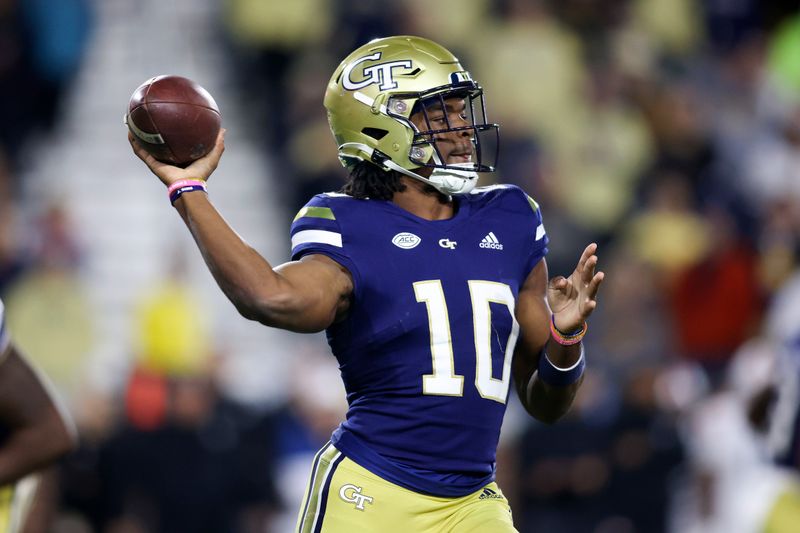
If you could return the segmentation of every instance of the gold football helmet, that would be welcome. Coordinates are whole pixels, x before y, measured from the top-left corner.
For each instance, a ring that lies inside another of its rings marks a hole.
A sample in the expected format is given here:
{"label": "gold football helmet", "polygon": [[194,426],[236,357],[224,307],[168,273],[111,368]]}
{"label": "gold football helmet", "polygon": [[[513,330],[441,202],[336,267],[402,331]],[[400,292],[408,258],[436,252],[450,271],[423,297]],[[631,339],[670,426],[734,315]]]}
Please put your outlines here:
{"label": "gold football helmet", "polygon": [[[374,40],[358,48],[342,61],[331,77],[324,98],[330,126],[338,146],[338,155],[343,165],[348,167],[359,161],[369,161],[386,170],[394,170],[430,184],[445,194],[465,193],[473,188],[477,180],[477,172],[490,172],[495,170],[499,141],[498,125],[487,123],[482,89],[463,68],[456,57],[445,48],[427,39],[411,36],[394,36]],[[437,135],[469,130],[473,146],[472,163],[447,164],[434,141]],[[427,109],[438,107],[445,110],[445,99],[464,98],[467,125],[452,126],[445,113],[445,127],[434,129],[428,117]],[[421,110],[428,127],[423,130],[415,126],[410,117]],[[426,177],[414,171],[424,167],[433,168],[430,176]]]}

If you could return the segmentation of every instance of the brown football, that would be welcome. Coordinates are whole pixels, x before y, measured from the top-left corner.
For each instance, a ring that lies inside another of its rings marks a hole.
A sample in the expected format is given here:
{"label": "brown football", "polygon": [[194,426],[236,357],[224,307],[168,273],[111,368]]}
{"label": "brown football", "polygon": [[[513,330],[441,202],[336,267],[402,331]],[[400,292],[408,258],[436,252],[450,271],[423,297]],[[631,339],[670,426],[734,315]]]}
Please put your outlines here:
{"label": "brown football", "polygon": [[125,119],[128,128],[142,146],[159,161],[178,166],[185,166],[205,155],[213,148],[221,126],[221,116],[217,105],[210,93],[198,84],[188,78],[171,75],[162,75],[147,80],[134,91],[130,99]]}

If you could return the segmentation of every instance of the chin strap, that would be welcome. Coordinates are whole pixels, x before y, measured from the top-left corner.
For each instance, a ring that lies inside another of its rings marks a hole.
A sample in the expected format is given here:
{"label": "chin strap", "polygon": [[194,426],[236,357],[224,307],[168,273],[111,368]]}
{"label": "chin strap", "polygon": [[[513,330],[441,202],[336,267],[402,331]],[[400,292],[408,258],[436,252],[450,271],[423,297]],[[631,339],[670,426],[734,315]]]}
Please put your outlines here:
{"label": "chin strap", "polygon": [[[472,170],[466,170],[435,168],[430,177],[424,177],[410,170],[403,168],[391,160],[387,160],[382,163],[387,168],[396,171],[430,185],[445,195],[462,194],[470,192],[475,186],[479,177],[478,173]],[[471,168],[471,165],[464,165],[467,166]]]}
{"label": "chin strap", "polygon": [[[434,168],[430,177],[424,177],[411,170],[402,167],[390,159],[385,159],[380,163],[386,170],[393,170],[432,186],[444,195],[465,194],[471,191],[477,183],[479,176],[473,169],[473,165],[468,163],[461,163],[450,165],[450,167],[464,167],[464,169],[446,168]],[[339,148],[347,146],[357,148],[371,159],[375,149],[361,143],[347,143]],[[435,154],[433,158],[438,159]]]}

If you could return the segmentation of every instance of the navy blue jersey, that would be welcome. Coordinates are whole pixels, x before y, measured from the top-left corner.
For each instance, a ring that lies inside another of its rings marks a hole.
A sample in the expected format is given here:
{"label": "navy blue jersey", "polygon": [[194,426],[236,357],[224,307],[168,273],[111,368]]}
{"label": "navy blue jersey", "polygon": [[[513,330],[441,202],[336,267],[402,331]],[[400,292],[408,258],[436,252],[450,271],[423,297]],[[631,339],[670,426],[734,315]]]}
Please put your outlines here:
{"label": "navy blue jersey", "polygon": [[493,480],[497,443],[511,383],[511,360],[519,329],[514,313],[516,297],[528,274],[547,252],[547,238],[537,204],[516,186],[490,186],[454,198],[458,209],[452,219],[432,221],[417,217],[389,201],[361,200],[335,193],[316,195],[298,214],[292,226],[292,259],[311,254],[325,254],[348,269],[354,281],[353,300],[346,319],[326,330],[329,343],[338,361],[350,404],[346,419],[335,432],[332,441],[346,456],[385,479],[415,491],[441,496],[464,496]]}

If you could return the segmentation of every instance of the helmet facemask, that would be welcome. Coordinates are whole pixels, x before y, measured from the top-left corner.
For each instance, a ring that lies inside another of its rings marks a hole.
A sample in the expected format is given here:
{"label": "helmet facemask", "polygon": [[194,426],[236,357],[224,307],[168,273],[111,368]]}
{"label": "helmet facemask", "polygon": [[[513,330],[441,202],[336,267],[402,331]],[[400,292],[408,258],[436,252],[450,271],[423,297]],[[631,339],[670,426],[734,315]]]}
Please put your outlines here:
{"label": "helmet facemask", "polygon": [[[408,156],[409,160],[420,167],[434,169],[429,177],[425,177],[413,170],[396,170],[426,182],[445,194],[456,194],[469,192],[475,185],[478,177],[477,172],[492,172],[496,168],[499,143],[498,125],[487,122],[482,88],[470,80],[441,87],[437,87],[421,93],[405,94],[395,94],[389,99],[386,109],[388,115],[405,123],[414,132]],[[469,147],[466,151],[470,158],[462,162],[448,162],[439,145],[445,135],[451,137],[468,132]],[[451,120],[454,103],[462,116],[458,124]],[[410,118],[417,114],[421,115],[416,124]]]}

